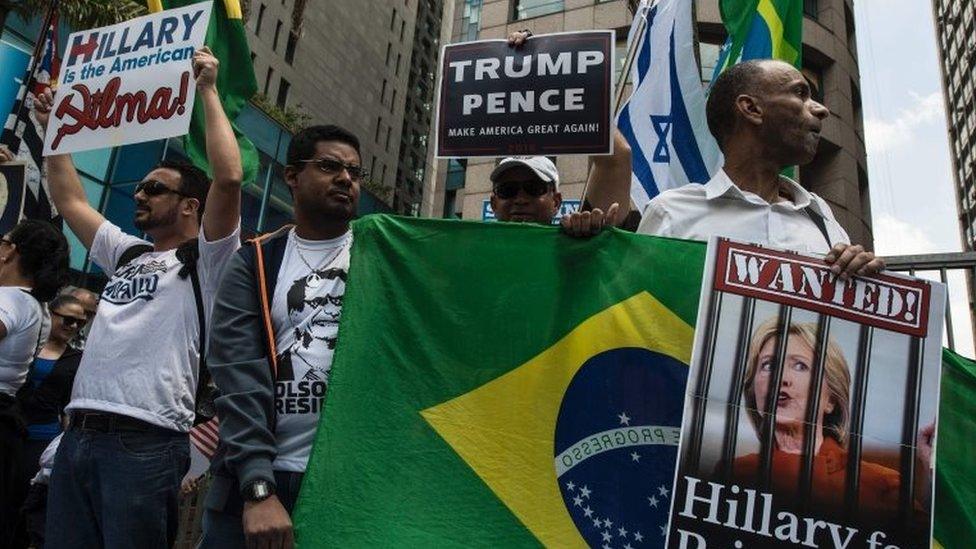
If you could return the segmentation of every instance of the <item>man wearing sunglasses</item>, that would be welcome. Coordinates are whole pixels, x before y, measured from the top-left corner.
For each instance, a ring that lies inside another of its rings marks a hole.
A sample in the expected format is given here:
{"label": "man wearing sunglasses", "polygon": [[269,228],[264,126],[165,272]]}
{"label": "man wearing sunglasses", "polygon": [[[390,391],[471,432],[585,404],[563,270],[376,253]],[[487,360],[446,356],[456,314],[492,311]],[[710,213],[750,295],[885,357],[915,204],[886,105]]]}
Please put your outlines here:
{"label": "man wearing sunglasses", "polygon": [[306,466],[328,383],[341,312],[352,239],[349,223],[356,216],[361,184],[368,175],[361,165],[359,141],[353,134],[336,126],[310,126],[296,135],[289,145],[285,178],[293,198],[296,223],[254,241],[239,251],[230,261],[214,306],[208,366],[221,392],[216,404],[223,450],[212,466],[214,475],[205,506],[202,548],[291,547],[293,542],[291,515]]}
{"label": "man wearing sunglasses", "polygon": [[[223,268],[238,248],[242,163],[233,131],[220,103],[216,88],[218,62],[205,47],[195,53],[191,62],[197,88],[196,100],[203,104],[206,120],[207,155],[214,178],[211,184],[204,171],[182,162],[164,162],[147,174],[134,188],[134,225],[146,234],[151,242],[124,233],[90,205],[69,155],[48,156],[47,169],[51,198],[71,229],[109,279],[94,317],[67,411],[71,420],[54,462],[47,521],[49,545],[59,547],[98,547],[137,546],[148,549],[170,547],[177,536],[179,484],[189,465],[189,430],[195,416],[195,400],[203,342],[201,337]],[[49,91],[36,100],[35,116],[45,126],[54,100]]]}

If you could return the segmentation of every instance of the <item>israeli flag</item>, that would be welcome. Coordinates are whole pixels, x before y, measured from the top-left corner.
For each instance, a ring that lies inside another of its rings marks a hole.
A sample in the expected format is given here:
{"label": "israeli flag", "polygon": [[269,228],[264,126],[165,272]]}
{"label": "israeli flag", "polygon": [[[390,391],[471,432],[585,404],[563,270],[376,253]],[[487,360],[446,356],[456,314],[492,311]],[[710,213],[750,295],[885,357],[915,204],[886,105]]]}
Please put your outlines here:
{"label": "israeli flag", "polygon": [[634,91],[618,115],[618,127],[632,147],[632,175],[631,197],[640,212],[654,196],[665,190],[691,183],[705,183],[721,167],[723,160],[718,145],[708,130],[705,113],[705,94],[695,56],[691,11],[693,0],[658,0],[649,5],[648,0],[643,0],[637,10],[628,38],[628,51],[636,51],[631,70]]}

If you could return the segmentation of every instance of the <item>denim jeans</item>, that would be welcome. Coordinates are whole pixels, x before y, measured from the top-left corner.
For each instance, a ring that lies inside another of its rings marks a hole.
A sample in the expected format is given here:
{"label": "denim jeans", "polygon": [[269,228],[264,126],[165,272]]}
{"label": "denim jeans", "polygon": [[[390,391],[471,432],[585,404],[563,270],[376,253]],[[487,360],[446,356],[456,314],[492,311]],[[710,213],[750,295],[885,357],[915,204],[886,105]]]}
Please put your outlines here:
{"label": "denim jeans", "polygon": [[65,433],[55,458],[49,489],[46,528],[47,548],[100,548],[169,549],[177,536],[179,489],[181,480],[189,466],[189,441],[187,433],[159,429],[143,432],[129,431],[103,432],[73,428]]}
{"label": "denim jeans", "polygon": [[[242,519],[243,503],[236,478],[215,475],[206,498],[203,520],[203,536],[198,549],[228,549],[245,547]],[[274,471],[276,495],[289,515],[292,514],[300,489],[303,473]]]}

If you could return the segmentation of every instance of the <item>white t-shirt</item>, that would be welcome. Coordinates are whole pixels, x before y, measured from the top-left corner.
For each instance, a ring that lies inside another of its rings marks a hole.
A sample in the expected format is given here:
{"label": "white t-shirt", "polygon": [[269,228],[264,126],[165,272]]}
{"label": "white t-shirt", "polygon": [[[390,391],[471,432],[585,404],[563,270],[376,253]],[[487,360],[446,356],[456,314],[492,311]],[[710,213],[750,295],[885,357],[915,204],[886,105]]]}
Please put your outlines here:
{"label": "white t-shirt", "polygon": [[351,231],[332,240],[312,241],[299,238],[292,228],[288,235],[288,240],[277,279],[271,312],[278,354],[278,378],[275,389],[277,456],[272,466],[276,471],[305,472],[327,386],[336,342],[352,239]]}
{"label": "white t-shirt", "polygon": [[0,288],[0,320],[6,328],[7,334],[0,342],[0,392],[13,397],[25,381],[32,361],[39,348],[47,339],[50,328],[50,320],[45,307],[29,294],[29,288],[6,286]]}
{"label": "white t-shirt", "polygon": [[[115,267],[122,254],[133,245],[148,243],[124,232],[106,220],[98,229],[90,250],[91,259],[111,277],[102,294],[74,383],[71,401],[66,410],[91,410],[111,412],[135,418],[170,429],[187,432],[192,424],[198,372],[200,344],[197,310],[190,278],[180,279],[178,273],[183,264],[176,258],[176,250],[143,253],[116,272]],[[232,255],[240,246],[238,229],[221,240],[206,243],[202,231],[198,240],[200,254],[197,265],[206,318],[210,317],[217,287],[224,268]]]}
{"label": "white t-shirt", "polygon": [[[663,192],[647,203],[637,233],[694,240],[706,241],[712,236],[719,236],[806,253],[826,254],[833,245],[839,243],[849,244],[850,240],[825,201],[788,178],[781,177],[793,199],[770,204],[756,194],[741,190],[722,169],[705,184],[690,184]],[[827,234],[826,239],[807,212],[808,208],[823,219]]]}

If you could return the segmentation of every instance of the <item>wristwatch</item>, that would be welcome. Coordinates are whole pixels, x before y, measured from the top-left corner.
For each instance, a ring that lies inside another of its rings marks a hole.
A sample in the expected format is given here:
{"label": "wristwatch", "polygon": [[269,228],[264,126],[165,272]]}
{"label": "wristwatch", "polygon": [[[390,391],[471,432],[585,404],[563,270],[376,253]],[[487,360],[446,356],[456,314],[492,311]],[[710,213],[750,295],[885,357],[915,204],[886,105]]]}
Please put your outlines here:
{"label": "wristwatch", "polygon": [[241,491],[242,498],[246,501],[251,502],[260,502],[275,494],[275,489],[272,484],[264,480],[254,480],[243,487]]}

